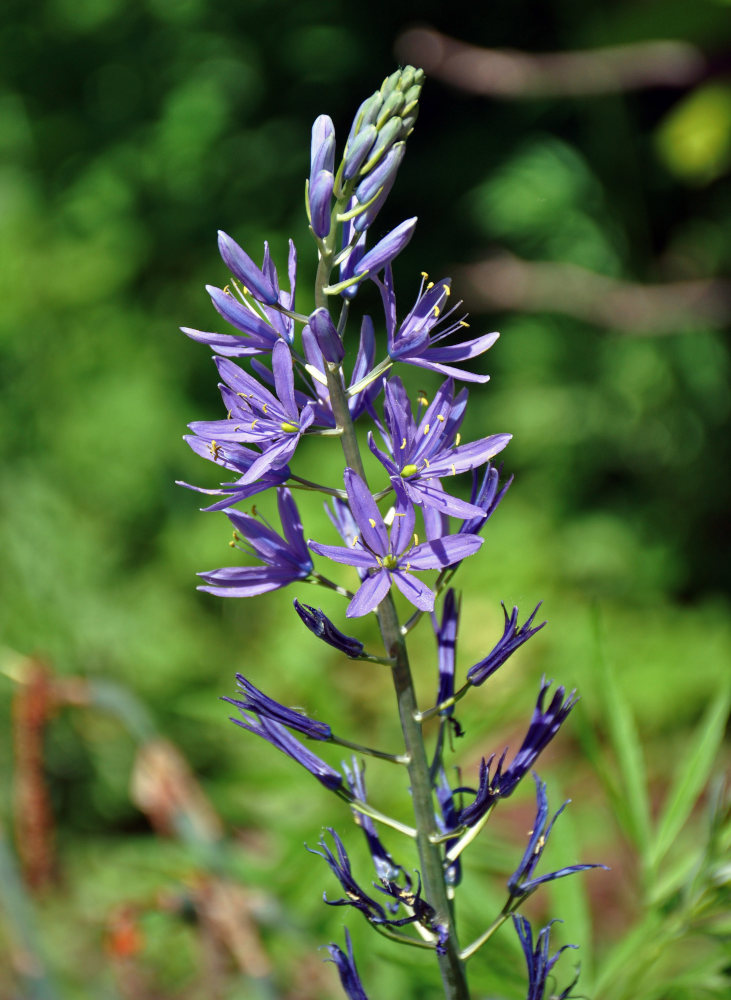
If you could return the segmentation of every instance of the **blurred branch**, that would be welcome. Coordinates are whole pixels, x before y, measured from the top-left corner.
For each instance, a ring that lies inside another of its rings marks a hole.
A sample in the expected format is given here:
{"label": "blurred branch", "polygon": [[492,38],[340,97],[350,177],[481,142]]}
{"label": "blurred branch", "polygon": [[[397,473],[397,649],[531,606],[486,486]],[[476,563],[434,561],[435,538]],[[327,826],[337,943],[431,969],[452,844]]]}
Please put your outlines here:
{"label": "blurred branch", "polygon": [[624,45],[569,52],[533,54],[515,50],[481,48],[461,42],[428,27],[415,27],[404,32],[397,40],[395,50],[401,62],[420,66],[430,75],[470,93],[499,98],[564,97],[604,94],[651,87],[682,87],[696,82],[708,72],[705,55],[695,46],[687,42],[667,40],[639,42]]}
{"label": "blurred branch", "polygon": [[724,327],[731,318],[731,281],[722,279],[702,279],[650,285],[627,282],[597,274],[573,264],[525,261],[509,254],[502,255],[457,269],[456,278],[465,290],[465,298],[471,306],[494,310],[533,312],[555,312],[576,317],[596,325],[638,335],[665,335],[677,333],[690,326]]}

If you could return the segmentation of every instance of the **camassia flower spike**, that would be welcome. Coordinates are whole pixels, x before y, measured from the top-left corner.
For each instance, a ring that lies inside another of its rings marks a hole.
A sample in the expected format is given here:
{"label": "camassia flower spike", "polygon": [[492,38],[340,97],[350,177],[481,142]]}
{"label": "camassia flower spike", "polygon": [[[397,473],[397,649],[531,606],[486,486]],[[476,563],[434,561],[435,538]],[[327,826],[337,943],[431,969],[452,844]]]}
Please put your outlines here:
{"label": "camassia flower spike", "polygon": [[411,570],[441,569],[474,553],[480,548],[483,539],[476,535],[449,535],[440,539],[419,544],[414,532],[415,516],[413,507],[400,486],[396,484],[396,505],[390,535],[373,497],[359,475],[348,467],[344,477],[349,506],[360,532],[351,548],[325,545],[310,541],[309,546],[312,551],[334,561],[370,571],[351,601],[346,613],[347,617],[359,617],[375,610],[387,594],[393,582],[409,601],[421,610],[432,611],[434,606],[434,592],[412,575]]}

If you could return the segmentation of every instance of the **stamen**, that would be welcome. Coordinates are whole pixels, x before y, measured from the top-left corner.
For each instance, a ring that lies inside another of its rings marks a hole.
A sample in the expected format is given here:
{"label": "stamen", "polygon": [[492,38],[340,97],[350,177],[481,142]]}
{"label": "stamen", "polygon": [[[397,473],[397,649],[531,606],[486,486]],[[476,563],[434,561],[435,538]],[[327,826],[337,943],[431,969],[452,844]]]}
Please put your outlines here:
{"label": "stamen", "polygon": [[404,450],[406,447],[407,442],[405,436],[402,441],[402,443],[400,447],[400,450]]}
{"label": "stamen", "polygon": [[221,446],[214,440],[212,440],[209,445],[209,449],[214,460],[218,460],[221,449]]}
{"label": "stamen", "polygon": [[455,437],[455,446],[459,446],[459,445],[461,441],[461,432],[457,432],[456,436]]}
{"label": "stamen", "polygon": [[440,414],[437,414],[437,419],[441,422],[445,422],[446,417],[445,419],[444,415]]}
{"label": "stamen", "polygon": [[265,414],[267,414],[268,408],[268,404],[266,403],[265,402],[262,406],[262,412]]}
{"label": "stamen", "polygon": [[458,325],[465,328],[467,328],[471,325],[466,321],[464,320],[460,320],[459,322],[458,320]]}
{"label": "stamen", "polygon": [[438,318],[440,314],[440,309],[438,305],[435,305],[432,310],[434,318]]}
{"label": "stamen", "polygon": [[430,428],[430,424],[426,424],[424,431],[424,436],[426,436],[429,432]]}
{"label": "stamen", "polygon": [[[434,287],[434,282],[428,282],[426,289],[427,291],[432,290],[430,289]],[[429,275],[425,276],[428,277],[428,276]]]}
{"label": "stamen", "polygon": [[455,465],[453,462],[451,465],[452,473],[452,475],[457,475]]}
{"label": "stamen", "polygon": [[369,518],[369,524],[374,528],[376,527],[376,523],[375,519],[371,518]]}

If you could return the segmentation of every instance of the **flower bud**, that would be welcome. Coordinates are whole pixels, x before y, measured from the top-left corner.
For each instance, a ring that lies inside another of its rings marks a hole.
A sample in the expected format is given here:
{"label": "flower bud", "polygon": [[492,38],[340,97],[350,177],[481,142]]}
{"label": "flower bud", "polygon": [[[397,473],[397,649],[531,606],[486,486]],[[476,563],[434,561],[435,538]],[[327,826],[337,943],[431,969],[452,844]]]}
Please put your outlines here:
{"label": "flower bud", "polygon": [[328,236],[331,226],[331,202],[334,185],[334,174],[328,170],[320,170],[314,177],[308,188],[308,202],[310,219],[313,231],[318,238],[323,239]]}
{"label": "flower bud", "polygon": [[333,122],[328,115],[320,115],[312,125],[311,152],[311,169],[310,174],[311,182],[319,171],[324,170],[334,173],[335,143],[335,134]]}
{"label": "flower bud", "polygon": [[389,233],[369,251],[364,256],[354,269],[354,274],[362,274],[369,272],[377,273],[397,256],[409,242],[413,234],[417,221],[416,217],[403,222]]}
{"label": "flower bud", "polygon": [[349,180],[357,174],[369,153],[378,135],[377,129],[372,125],[368,125],[359,132],[352,143],[348,147],[345,152],[343,174],[345,181]]}
{"label": "flower bud", "polygon": [[339,363],[344,358],[344,350],[341,338],[326,308],[320,307],[309,316],[309,326],[315,337],[325,360],[332,363]]}

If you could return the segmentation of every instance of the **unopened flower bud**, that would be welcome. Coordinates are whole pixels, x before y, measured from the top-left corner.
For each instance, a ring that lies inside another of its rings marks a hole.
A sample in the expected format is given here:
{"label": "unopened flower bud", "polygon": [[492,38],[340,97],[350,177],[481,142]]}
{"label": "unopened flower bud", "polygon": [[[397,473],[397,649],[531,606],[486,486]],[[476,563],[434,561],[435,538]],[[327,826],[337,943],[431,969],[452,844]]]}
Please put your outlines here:
{"label": "unopened flower bud", "polygon": [[331,226],[331,202],[334,186],[334,174],[328,170],[320,170],[310,183],[308,190],[309,215],[313,231],[318,238],[323,239],[328,236]]}
{"label": "unopened flower bud", "polygon": [[313,312],[309,319],[309,326],[314,335],[326,361],[333,363],[339,363],[344,358],[344,350],[341,338],[326,308],[320,307]]}
{"label": "unopened flower bud", "polygon": [[355,274],[362,274],[369,272],[377,273],[397,256],[409,242],[413,234],[417,221],[416,217],[403,222],[389,233],[369,251],[364,256],[354,269]]}

